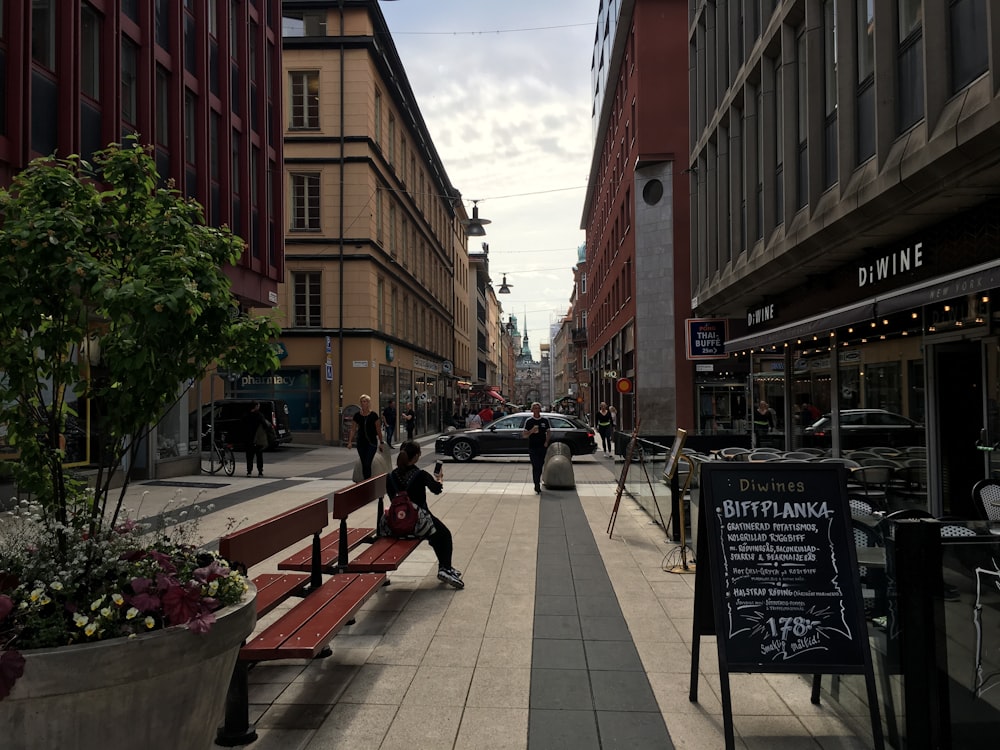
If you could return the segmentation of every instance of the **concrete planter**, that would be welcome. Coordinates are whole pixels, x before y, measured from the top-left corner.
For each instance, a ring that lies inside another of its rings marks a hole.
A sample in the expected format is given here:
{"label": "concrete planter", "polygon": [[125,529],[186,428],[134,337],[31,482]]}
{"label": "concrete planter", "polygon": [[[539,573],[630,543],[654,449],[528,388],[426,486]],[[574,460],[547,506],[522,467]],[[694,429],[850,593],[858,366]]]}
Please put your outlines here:
{"label": "concrete planter", "polygon": [[208,750],[222,718],[227,690],[239,648],[256,623],[255,590],[252,586],[244,602],[216,612],[217,621],[206,635],[193,634],[183,627],[170,628],[127,639],[117,639],[70,647],[24,651],[25,672],[6,699],[0,702],[0,722],[5,750],[50,750],[57,747],[84,750],[133,747],[154,750]]}

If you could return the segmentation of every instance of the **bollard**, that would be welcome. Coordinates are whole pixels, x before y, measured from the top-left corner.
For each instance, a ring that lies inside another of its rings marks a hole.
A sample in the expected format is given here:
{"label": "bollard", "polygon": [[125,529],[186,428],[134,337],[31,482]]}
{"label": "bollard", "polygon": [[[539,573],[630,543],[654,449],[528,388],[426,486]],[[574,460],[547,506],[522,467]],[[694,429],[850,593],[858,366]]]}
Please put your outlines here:
{"label": "bollard", "polygon": [[564,443],[556,442],[551,444],[547,450],[542,473],[542,481],[547,489],[575,489],[575,481],[572,463],[572,453],[570,447]]}

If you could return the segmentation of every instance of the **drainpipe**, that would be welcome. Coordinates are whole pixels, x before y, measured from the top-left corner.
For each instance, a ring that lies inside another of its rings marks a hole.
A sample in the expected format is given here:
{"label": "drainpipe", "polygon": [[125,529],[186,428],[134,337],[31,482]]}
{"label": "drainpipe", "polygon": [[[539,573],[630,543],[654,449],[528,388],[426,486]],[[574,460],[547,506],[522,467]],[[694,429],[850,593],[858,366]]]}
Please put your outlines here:
{"label": "drainpipe", "polygon": [[344,37],[345,31],[344,0],[339,0],[340,34],[340,96],[339,171],[339,262],[338,367],[336,381],[339,385],[337,407],[332,416],[333,422],[331,434],[334,444],[339,444],[344,438],[338,433],[342,428],[342,420],[344,392],[344,292],[345,288],[344,277],[344,236],[345,206],[344,199],[345,177],[345,70],[345,48]]}

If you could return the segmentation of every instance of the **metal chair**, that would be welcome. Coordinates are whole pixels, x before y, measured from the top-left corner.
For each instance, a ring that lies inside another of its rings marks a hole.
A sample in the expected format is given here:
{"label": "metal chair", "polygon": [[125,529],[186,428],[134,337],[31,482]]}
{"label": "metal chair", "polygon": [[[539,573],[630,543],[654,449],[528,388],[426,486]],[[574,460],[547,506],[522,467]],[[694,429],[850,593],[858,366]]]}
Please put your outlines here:
{"label": "metal chair", "polygon": [[[874,507],[883,508],[886,503],[888,486],[892,477],[893,469],[883,466],[863,466],[851,471],[848,493],[855,493]],[[859,489],[852,488],[851,484],[858,485]]]}
{"label": "metal chair", "polygon": [[972,491],[973,499],[973,504],[981,520],[990,521],[1000,521],[1000,482],[992,479],[984,479],[975,484]]}

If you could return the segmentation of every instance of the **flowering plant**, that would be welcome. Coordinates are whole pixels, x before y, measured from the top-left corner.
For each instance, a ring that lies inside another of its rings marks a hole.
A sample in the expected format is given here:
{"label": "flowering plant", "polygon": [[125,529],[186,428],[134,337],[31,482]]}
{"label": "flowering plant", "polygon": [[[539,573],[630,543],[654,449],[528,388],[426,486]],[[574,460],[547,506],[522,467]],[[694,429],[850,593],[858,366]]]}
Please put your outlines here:
{"label": "flowering plant", "polygon": [[46,648],[134,635],[174,625],[184,625],[195,634],[209,631],[218,609],[239,602],[249,589],[245,578],[214,552],[202,550],[186,539],[187,529],[181,527],[173,533],[150,532],[131,520],[89,536],[72,513],[65,536],[73,540],[69,558],[59,556],[57,535],[44,523],[41,504],[24,499],[15,507],[0,536],[0,559],[7,571],[9,594],[0,594],[0,667],[0,699],[6,697],[17,678],[23,674],[24,660],[16,648]]}
{"label": "flowering plant", "polygon": [[[246,244],[227,229],[206,226],[200,206],[162,181],[148,150],[133,136],[127,144],[110,146],[94,155],[92,164],[76,156],[35,160],[0,195],[0,254],[6,279],[0,287],[0,425],[17,457],[14,468],[19,497],[31,497],[2,528],[8,546],[0,548],[0,700],[23,671],[25,662],[14,649],[75,644],[95,639],[128,636],[146,629],[183,624],[198,632],[210,627],[216,608],[240,599],[247,586],[224,562],[196,548],[135,528],[122,509],[130,476],[118,478],[125,467],[135,466],[152,429],[192,383],[199,381],[213,364],[235,372],[263,373],[277,366],[271,341],[279,331],[270,320],[243,312],[224,270],[245,256]],[[90,413],[88,441],[93,474],[83,483],[67,467],[67,435],[79,436],[84,413]]]}

